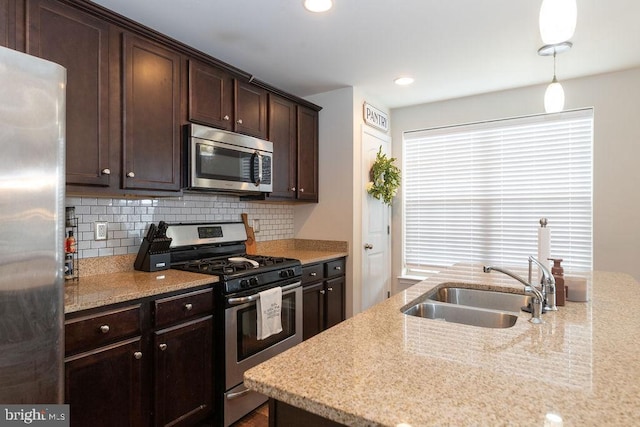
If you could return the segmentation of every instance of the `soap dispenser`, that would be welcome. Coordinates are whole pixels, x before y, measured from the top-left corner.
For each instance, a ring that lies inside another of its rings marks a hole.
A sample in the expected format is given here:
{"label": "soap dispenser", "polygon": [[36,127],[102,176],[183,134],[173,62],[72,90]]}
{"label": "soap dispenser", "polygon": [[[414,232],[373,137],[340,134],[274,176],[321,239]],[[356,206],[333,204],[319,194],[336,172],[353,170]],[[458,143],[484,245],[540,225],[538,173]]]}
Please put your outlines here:
{"label": "soap dispenser", "polygon": [[556,292],[556,306],[564,306],[566,299],[566,289],[564,281],[564,270],[560,263],[564,260],[563,259],[555,258],[549,258],[549,260],[553,261],[553,266],[551,272],[555,280]]}

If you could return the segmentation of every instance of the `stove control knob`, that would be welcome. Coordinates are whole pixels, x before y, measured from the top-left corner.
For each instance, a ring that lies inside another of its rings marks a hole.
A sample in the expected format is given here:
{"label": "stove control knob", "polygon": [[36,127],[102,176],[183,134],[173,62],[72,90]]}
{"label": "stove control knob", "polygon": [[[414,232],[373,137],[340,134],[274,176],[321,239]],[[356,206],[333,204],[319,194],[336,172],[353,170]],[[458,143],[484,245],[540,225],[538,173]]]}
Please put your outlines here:
{"label": "stove control knob", "polygon": [[279,274],[281,278],[282,277],[285,278],[290,277],[289,274],[288,270],[281,270]]}
{"label": "stove control knob", "polygon": [[258,286],[258,279],[255,277],[253,277],[249,279],[249,282],[252,287]]}
{"label": "stove control knob", "polygon": [[295,274],[293,269],[289,269],[288,271],[287,269],[288,275],[289,277],[293,277],[294,275]]}
{"label": "stove control knob", "polygon": [[247,279],[243,279],[241,280],[240,281],[240,288],[245,289],[249,287],[249,281]]}

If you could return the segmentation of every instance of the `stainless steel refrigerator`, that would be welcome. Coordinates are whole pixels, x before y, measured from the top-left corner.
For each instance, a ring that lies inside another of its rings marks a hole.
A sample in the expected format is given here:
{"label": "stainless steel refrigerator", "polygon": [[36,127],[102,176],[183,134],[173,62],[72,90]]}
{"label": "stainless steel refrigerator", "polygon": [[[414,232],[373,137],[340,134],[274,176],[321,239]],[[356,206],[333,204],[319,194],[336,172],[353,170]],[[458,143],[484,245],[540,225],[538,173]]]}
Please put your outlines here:
{"label": "stainless steel refrigerator", "polygon": [[66,70],[57,64],[4,48],[0,47],[0,404],[44,404],[63,403],[63,344],[64,340],[63,317],[63,298],[64,290],[63,259],[65,186],[65,100]]}

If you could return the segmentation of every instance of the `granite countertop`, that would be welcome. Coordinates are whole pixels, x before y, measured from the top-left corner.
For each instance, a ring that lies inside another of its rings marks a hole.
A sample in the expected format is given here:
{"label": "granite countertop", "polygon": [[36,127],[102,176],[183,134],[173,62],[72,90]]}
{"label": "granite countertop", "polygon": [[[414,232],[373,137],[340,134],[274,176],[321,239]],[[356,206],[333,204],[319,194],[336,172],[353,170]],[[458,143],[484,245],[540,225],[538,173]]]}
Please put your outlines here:
{"label": "granite countertop", "polygon": [[587,274],[590,302],[567,302],[559,311],[543,314],[544,324],[535,325],[528,322],[530,314],[522,312],[514,327],[503,329],[488,329],[403,315],[400,310],[432,288],[446,282],[474,284],[478,287],[506,287],[513,293],[522,288],[514,280],[498,273],[484,274],[480,265],[461,265],[440,273],[269,360],[245,372],[245,386],[305,410],[351,426],[502,425],[548,425],[554,417],[561,417],[565,425],[635,425],[640,419],[640,341],[638,337],[640,314],[634,303],[640,299],[640,285],[627,274],[598,272]]}
{"label": "granite countertop", "polygon": [[[69,313],[137,299],[214,283],[219,280],[214,276],[193,273],[170,269],[156,272],[145,272],[132,270],[136,255],[115,256],[81,259],[79,264],[80,278],[65,282],[65,300],[64,307],[65,313]],[[266,242],[257,242],[258,254],[300,259],[303,265],[348,256],[347,242],[294,239],[286,239]]]}
{"label": "granite countertop", "polygon": [[285,239],[265,242],[257,242],[257,253],[263,255],[275,256],[299,259],[303,265],[327,261],[333,259],[348,256],[348,242],[340,241],[312,240],[308,239]]}
{"label": "granite countertop", "polygon": [[65,283],[65,301],[64,305],[65,313],[70,313],[78,311],[170,292],[188,289],[217,282],[217,278],[212,276],[169,269],[156,272],[127,271],[101,274],[84,277]]}

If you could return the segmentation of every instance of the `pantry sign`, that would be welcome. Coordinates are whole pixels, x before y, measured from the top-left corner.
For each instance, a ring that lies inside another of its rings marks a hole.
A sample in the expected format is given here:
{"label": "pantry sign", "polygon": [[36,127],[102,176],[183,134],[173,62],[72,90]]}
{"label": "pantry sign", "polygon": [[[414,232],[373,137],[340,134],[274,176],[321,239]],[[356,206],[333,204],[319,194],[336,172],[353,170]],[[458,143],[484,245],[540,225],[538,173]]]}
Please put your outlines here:
{"label": "pantry sign", "polygon": [[387,114],[365,102],[363,108],[364,121],[369,125],[384,131],[384,132],[388,132],[389,128],[389,118]]}

